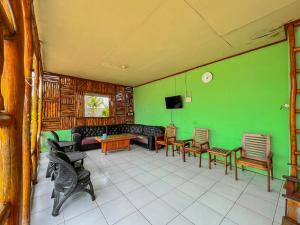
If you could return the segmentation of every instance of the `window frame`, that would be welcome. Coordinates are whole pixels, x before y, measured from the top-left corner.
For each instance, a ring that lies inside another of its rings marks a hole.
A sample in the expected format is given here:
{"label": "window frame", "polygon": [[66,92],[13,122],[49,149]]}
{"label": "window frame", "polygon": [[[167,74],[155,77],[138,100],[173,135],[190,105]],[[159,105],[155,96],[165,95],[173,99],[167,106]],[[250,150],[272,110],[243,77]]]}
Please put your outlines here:
{"label": "window frame", "polygon": [[[84,92],[83,99],[83,118],[106,118],[111,117],[111,99],[109,95],[102,94],[100,93],[90,92],[86,92],[85,94]],[[86,99],[85,97],[87,96],[91,96],[107,98],[108,100],[108,105],[109,111],[107,116],[86,116]]]}

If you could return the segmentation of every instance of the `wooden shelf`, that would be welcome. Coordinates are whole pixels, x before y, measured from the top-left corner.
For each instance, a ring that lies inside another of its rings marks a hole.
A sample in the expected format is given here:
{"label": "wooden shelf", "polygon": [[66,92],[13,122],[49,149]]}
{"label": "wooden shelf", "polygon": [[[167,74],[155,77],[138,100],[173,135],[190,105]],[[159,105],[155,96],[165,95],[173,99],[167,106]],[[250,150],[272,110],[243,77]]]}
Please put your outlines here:
{"label": "wooden shelf", "polygon": [[285,216],[283,216],[282,221],[282,225],[298,225],[300,224],[295,221]]}
{"label": "wooden shelf", "polygon": [[283,194],[282,196],[286,198],[294,201],[300,203],[300,193],[296,192],[297,193],[289,194]]}
{"label": "wooden shelf", "polygon": [[298,177],[286,176],[284,176],[282,177],[288,181],[291,181],[296,183],[300,183],[300,179],[296,178]]}

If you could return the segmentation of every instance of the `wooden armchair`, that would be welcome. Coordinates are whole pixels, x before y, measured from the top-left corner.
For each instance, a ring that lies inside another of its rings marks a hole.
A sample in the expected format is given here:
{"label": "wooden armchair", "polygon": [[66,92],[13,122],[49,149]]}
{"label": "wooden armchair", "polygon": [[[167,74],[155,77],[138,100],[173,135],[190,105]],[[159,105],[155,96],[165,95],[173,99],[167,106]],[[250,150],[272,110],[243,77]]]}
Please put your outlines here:
{"label": "wooden armchair", "polygon": [[[245,167],[250,167],[258,169],[267,171],[268,187],[268,192],[270,192],[270,173],[273,180],[273,171],[272,154],[270,148],[270,135],[254,134],[247,134],[247,133],[243,135],[242,147],[239,147],[233,150],[234,154],[235,168],[235,179],[238,180],[237,168],[237,164],[241,165],[243,171]],[[240,156],[241,157],[237,158],[237,152],[240,152]]]}
{"label": "wooden armchair", "polygon": [[193,139],[188,140],[191,141],[191,145],[187,147],[184,147],[184,151],[183,154],[184,154],[183,158],[185,162],[185,153],[188,153],[190,156],[190,153],[193,153],[195,157],[197,153],[198,155],[199,153],[199,166],[201,169],[202,154],[208,152],[206,151],[210,148],[209,144],[209,140],[208,129],[202,128],[195,128],[194,130]]}
{"label": "wooden armchair", "polygon": [[165,128],[165,135],[155,136],[155,145],[156,153],[158,153],[158,149],[159,145],[162,146],[166,146],[166,156],[168,156],[168,146],[171,145],[172,147],[172,152],[174,151],[174,147],[173,144],[175,140],[176,142],[176,127],[174,125],[170,125]]}

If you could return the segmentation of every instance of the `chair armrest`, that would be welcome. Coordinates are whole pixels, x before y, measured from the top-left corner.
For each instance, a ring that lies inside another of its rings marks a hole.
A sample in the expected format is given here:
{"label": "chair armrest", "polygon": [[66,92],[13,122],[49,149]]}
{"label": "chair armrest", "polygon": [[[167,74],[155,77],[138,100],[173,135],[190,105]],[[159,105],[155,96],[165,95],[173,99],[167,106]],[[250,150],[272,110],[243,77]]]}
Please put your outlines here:
{"label": "chair armrest", "polygon": [[210,148],[209,141],[205,141],[207,142],[200,143],[200,146],[201,150],[204,146],[208,146],[207,147],[208,150]]}
{"label": "chair armrest", "polygon": [[242,147],[238,147],[232,150],[236,155],[237,152],[242,150]]}

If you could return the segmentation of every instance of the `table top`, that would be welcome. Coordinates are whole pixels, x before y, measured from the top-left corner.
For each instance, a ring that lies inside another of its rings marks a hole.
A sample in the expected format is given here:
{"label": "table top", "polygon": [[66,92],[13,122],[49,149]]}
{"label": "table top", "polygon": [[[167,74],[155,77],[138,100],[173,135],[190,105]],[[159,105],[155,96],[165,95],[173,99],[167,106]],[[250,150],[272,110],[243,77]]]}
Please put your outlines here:
{"label": "table top", "polygon": [[102,139],[102,137],[96,137],[95,139],[99,142],[108,142],[115,141],[124,140],[133,139],[137,137],[136,135],[131,134],[127,133],[129,134],[125,133],[127,134],[110,135],[108,135],[106,139]]}
{"label": "table top", "polygon": [[84,152],[67,152],[66,154],[69,158],[71,162],[75,162],[83,159],[87,157],[87,154]]}
{"label": "table top", "polygon": [[227,149],[214,147],[213,148],[206,150],[210,153],[213,153],[225,155],[231,154],[232,151]]}

